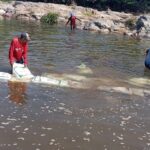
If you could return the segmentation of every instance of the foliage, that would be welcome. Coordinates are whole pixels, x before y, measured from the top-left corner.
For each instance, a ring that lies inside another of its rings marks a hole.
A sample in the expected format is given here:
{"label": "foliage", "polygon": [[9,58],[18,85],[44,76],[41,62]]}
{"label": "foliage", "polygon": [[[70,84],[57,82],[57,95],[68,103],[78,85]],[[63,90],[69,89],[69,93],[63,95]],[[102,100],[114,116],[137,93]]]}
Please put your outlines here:
{"label": "foliage", "polygon": [[131,30],[135,28],[136,23],[136,19],[135,18],[131,18],[127,20],[126,19],[125,26],[127,27]]}
{"label": "foliage", "polygon": [[143,12],[150,11],[150,0],[28,0],[26,1],[43,2],[49,2],[54,3],[65,4],[69,5],[74,3],[75,4],[86,7],[90,7],[95,8],[99,10],[105,10],[109,8],[116,11],[120,11],[137,12]]}
{"label": "foliage", "polygon": [[93,15],[92,11],[87,11],[82,14],[89,17],[93,16]]}
{"label": "foliage", "polygon": [[53,13],[49,13],[46,15],[42,16],[41,21],[52,25],[53,24],[57,23],[58,15],[59,14]]}

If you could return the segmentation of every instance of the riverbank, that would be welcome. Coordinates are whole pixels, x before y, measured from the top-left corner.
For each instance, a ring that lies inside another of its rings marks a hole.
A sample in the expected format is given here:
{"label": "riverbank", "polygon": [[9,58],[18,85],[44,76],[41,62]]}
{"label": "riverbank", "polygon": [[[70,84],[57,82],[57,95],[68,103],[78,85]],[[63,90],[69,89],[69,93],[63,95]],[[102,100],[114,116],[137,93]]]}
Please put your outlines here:
{"label": "riverbank", "polygon": [[[70,12],[74,12],[75,13],[77,17],[81,19],[81,20],[82,21],[77,23],[77,28],[87,30],[94,31],[102,33],[119,33],[123,34],[125,33],[129,35],[133,33],[134,29],[131,30],[128,25],[130,25],[132,21],[136,22],[137,19],[138,21],[139,16],[134,16],[133,14],[129,13],[110,11],[112,10],[104,11],[98,11],[94,9],[77,6],[69,6],[57,4],[47,3],[35,2],[37,3],[31,2],[14,1],[10,3],[2,2],[0,2],[0,14],[1,18],[10,17],[17,19],[22,19],[29,20],[40,21],[41,17],[44,15],[48,14],[50,12],[59,14],[58,15],[58,23],[63,23],[64,25],[66,21],[69,16]],[[146,32],[145,30],[145,33],[141,36],[145,36]]]}

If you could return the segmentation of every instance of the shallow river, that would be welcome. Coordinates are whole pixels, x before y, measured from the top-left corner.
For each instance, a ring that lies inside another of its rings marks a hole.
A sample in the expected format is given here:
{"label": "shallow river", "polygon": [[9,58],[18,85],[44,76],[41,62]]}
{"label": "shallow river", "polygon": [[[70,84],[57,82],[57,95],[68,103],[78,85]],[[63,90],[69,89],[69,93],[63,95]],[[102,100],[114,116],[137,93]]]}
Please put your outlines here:
{"label": "shallow river", "polygon": [[[99,34],[78,30],[72,32],[67,28],[56,26],[52,26],[30,22],[5,20],[0,22],[0,71],[5,72],[9,72],[10,68],[8,60],[8,51],[10,42],[13,37],[23,31],[29,32],[32,39],[29,44],[29,50],[28,57],[30,70],[35,75],[49,75],[53,74],[60,75],[72,75],[83,77],[88,79],[87,88],[73,88],[31,83],[15,82],[0,82],[0,150],[90,150],[150,150],[150,94],[139,94],[138,91],[133,94],[125,93],[121,91],[103,90],[101,86],[110,87],[118,87],[131,88],[143,90],[149,90],[150,86],[150,72],[144,68],[144,63],[145,49],[150,46],[150,40],[146,39],[138,41],[119,35],[109,35]],[[147,78],[146,83],[141,83],[133,84],[129,81],[133,78]],[[83,66],[89,69],[91,73],[79,71]],[[100,89],[94,88],[100,86]]]}

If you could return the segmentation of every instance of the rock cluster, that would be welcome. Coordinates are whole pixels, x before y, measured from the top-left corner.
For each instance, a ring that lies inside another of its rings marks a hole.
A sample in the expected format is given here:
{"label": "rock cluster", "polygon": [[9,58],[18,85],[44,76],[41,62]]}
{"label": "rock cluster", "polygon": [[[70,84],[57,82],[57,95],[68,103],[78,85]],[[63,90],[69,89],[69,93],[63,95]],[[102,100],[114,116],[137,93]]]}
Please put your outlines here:
{"label": "rock cluster", "polygon": [[[0,14],[1,18],[8,17],[12,17],[18,19],[23,19],[39,21],[43,15],[45,15],[51,12],[59,14],[58,23],[65,23],[71,12],[74,12],[77,17],[81,19],[81,20],[80,24],[78,21],[77,26],[77,27],[81,29],[99,32],[106,33],[114,32],[119,33],[126,33],[127,35],[131,35],[134,30],[136,30],[136,25],[138,21],[141,16],[134,16],[130,13],[118,12],[111,11],[110,9],[107,11],[99,11],[89,8],[82,7],[78,6],[69,6],[49,3],[35,2],[12,1],[11,3],[8,3],[0,1]],[[140,35],[149,37],[150,25],[150,18],[147,14],[146,19],[141,19],[145,26],[141,28],[141,30]],[[127,21],[132,18],[136,18],[135,26],[132,30],[127,27],[126,24]]]}

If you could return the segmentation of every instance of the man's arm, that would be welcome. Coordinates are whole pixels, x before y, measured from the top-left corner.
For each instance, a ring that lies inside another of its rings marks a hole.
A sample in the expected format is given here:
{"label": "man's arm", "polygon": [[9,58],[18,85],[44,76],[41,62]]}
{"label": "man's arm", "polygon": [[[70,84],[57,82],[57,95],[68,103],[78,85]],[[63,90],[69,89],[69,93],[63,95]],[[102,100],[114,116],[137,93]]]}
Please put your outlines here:
{"label": "man's arm", "polygon": [[70,17],[66,23],[67,26],[70,21]]}
{"label": "man's arm", "polygon": [[28,63],[27,57],[28,49],[28,45],[27,43],[24,47],[23,57],[24,63],[25,68],[26,67]]}
{"label": "man's arm", "polygon": [[145,51],[146,55],[147,56],[150,49],[146,49]]}

